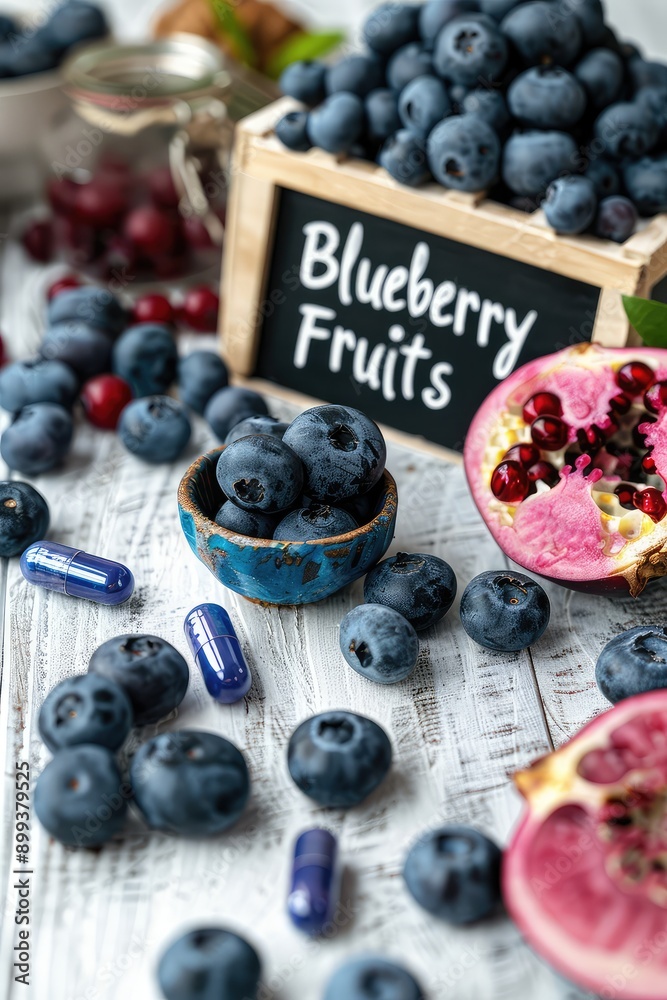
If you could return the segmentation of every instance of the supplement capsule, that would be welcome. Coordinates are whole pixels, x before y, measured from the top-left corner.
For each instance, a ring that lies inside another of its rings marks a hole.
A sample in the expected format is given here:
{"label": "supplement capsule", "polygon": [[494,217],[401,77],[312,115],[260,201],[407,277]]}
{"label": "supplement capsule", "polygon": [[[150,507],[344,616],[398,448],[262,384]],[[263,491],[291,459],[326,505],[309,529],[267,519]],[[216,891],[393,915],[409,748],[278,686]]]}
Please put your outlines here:
{"label": "supplement capsule", "polygon": [[37,541],[27,548],[21,557],[20,568],[25,579],[35,585],[70,596],[89,600],[106,605],[118,605],[127,601],[134,591],[134,577],[130,570],[122,564],[61,544],[49,541]]}
{"label": "supplement capsule", "polygon": [[289,916],[297,929],[313,937],[320,935],[333,918],[339,901],[340,883],[337,859],[338,852],[336,839],[329,831],[322,829],[313,829],[302,833],[296,841],[291,885],[287,907]]}
{"label": "supplement capsule", "polygon": [[184,626],[185,636],[192,654],[201,671],[209,694],[221,704],[233,704],[245,697],[252,685],[252,678],[230,618],[225,609],[215,604],[203,604],[194,608],[186,617]]}

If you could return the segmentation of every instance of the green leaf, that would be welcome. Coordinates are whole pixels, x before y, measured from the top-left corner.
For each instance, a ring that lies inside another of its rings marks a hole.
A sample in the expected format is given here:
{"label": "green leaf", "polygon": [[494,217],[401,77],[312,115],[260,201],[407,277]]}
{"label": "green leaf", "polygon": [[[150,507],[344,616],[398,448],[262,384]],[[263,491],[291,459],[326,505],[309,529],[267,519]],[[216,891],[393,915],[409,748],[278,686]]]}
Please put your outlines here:
{"label": "green leaf", "polygon": [[626,313],[632,325],[636,330],[646,345],[650,347],[667,348],[667,305],[660,302],[632,296],[623,296],[623,302]]}
{"label": "green leaf", "polygon": [[238,19],[231,0],[210,0],[221,29],[234,45],[240,61],[249,66],[254,67],[256,63],[256,57],[252,40]]}
{"label": "green leaf", "polygon": [[277,79],[288,66],[295,62],[315,60],[323,57],[338,47],[345,39],[345,33],[338,31],[317,33],[303,32],[292,34],[273,56],[268,65],[266,71],[271,78]]}

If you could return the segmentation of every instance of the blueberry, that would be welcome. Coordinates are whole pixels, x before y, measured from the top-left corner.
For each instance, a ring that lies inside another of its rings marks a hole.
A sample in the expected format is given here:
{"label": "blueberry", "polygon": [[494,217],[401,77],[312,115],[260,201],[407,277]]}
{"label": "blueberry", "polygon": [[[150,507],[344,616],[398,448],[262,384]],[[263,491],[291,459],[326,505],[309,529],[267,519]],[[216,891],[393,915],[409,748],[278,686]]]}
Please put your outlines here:
{"label": "blueberry", "polygon": [[69,366],[59,361],[48,361],[40,358],[27,361],[21,361],[6,365],[0,371],[0,407],[14,414],[24,407],[34,403],[49,402],[56,403],[68,409],[73,405],[80,387],[79,379]]}
{"label": "blueberry", "polygon": [[648,217],[667,211],[667,155],[663,154],[655,157],[644,157],[635,162],[630,162],[625,165],[623,171],[623,177],[627,193],[636,206],[641,216]]}
{"label": "blueberry", "polygon": [[487,24],[474,17],[458,17],[444,27],[437,38],[434,55],[434,65],[437,73],[444,78],[456,83],[470,87],[478,85],[482,80],[486,84],[493,83],[501,78],[507,64],[508,52],[507,42],[494,22]]}
{"label": "blueberry", "polygon": [[620,177],[617,168],[609,162],[603,159],[595,159],[590,162],[585,172],[585,176],[589,178],[594,184],[599,198],[602,199],[620,193],[621,185]]}
{"label": "blueberry", "polygon": [[308,112],[295,111],[289,113],[278,121],[275,128],[276,135],[286,148],[298,152],[305,152],[312,148],[312,144],[308,136]]}
{"label": "blueberry", "polygon": [[412,130],[402,129],[389,138],[383,146],[378,157],[378,163],[397,181],[410,187],[418,187],[428,182],[431,176],[428,168],[426,152],[424,139],[419,136]]}
{"label": "blueberry", "polygon": [[121,303],[107,288],[88,285],[62,291],[50,301],[47,311],[47,319],[50,326],[68,322],[81,322],[100,330],[112,337],[118,336],[127,327],[127,313]]}
{"label": "blueberry", "polygon": [[132,761],[130,775],[136,803],[150,828],[187,837],[205,837],[219,834],[237,822],[244,810],[250,794],[250,779],[244,757],[234,744],[213,733],[183,730],[162,733],[149,740],[140,747]]}
{"label": "blueberry", "polygon": [[618,243],[625,243],[634,233],[637,225],[638,217],[637,209],[629,199],[621,196],[614,196],[601,200],[595,224],[595,234],[601,238],[611,240]]}
{"label": "blueberry", "polygon": [[390,88],[399,95],[408,84],[417,78],[432,73],[433,69],[432,56],[421,43],[412,42],[398,50],[391,58],[387,66],[386,77]]}
{"label": "blueberry", "polygon": [[198,413],[203,414],[208,403],[214,394],[228,385],[228,372],[226,364],[218,354],[212,351],[201,350],[192,352],[178,361],[178,379],[179,395],[182,402],[191,409]]}
{"label": "blueberry", "polygon": [[501,146],[498,136],[494,129],[477,115],[448,118],[437,125],[428,137],[427,148],[429,166],[434,178],[447,188],[469,192],[483,191],[492,185],[498,174]]}
{"label": "blueberry", "polygon": [[379,684],[392,684],[400,682],[410,676],[416,667],[419,654],[419,640],[413,626],[397,610],[380,604],[367,603],[351,610],[344,619],[340,628],[340,648],[347,663],[360,675]]}
{"label": "blueberry", "polygon": [[598,48],[590,51],[579,61],[574,69],[574,74],[585,89],[592,107],[597,110],[603,109],[617,99],[622,89],[625,73],[623,61],[617,53],[605,48]]}
{"label": "blueberry", "polygon": [[5,481],[0,483],[0,557],[5,558],[21,555],[24,550],[34,542],[44,538],[48,530],[50,519],[49,509],[45,498],[29,484],[17,481]]}
{"label": "blueberry", "polygon": [[386,56],[390,55],[405,44],[418,40],[419,36],[419,28],[420,10],[419,6],[408,3],[400,3],[395,0],[389,0],[377,7],[365,21],[363,29],[363,37],[368,46],[374,51]]}
{"label": "blueberry", "polygon": [[112,638],[96,649],[91,658],[88,668],[90,672],[115,682],[126,692],[132,704],[135,724],[141,726],[158,721],[173,711],[183,701],[189,681],[189,669],[185,660],[177,650],[164,639],[151,635],[126,634]]}
{"label": "blueberry", "polygon": [[667,64],[660,62],[653,62],[645,60],[639,55],[632,56],[628,63],[628,68],[633,88],[636,92],[645,87],[650,86],[667,87]]}
{"label": "blueberry", "polygon": [[503,652],[511,652],[525,649],[537,641],[547,628],[550,616],[550,604],[547,594],[540,585],[530,578],[522,574],[499,571],[489,571],[481,574],[470,582],[463,593],[460,609],[461,622],[466,632],[474,641],[487,648]]}
{"label": "blueberry", "polygon": [[269,414],[265,400],[259,394],[251,390],[238,387],[229,386],[220,390],[213,395],[206,406],[204,416],[213,431],[220,441],[224,441],[233,427],[243,420],[250,417]]}
{"label": "blueberry", "polygon": [[12,18],[3,14],[0,17],[0,41],[3,42],[10,40],[13,35],[18,36],[20,33],[20,29],[16,21]]}
{"label": "blueberry", "polygon": [[500,91],[480,87],[472,90],[463,97],[461,108],[462,112],[467,115],[475,115],[481,118],[499,134],[504,132],[510,122],[510,116],[504,96]]}
{"label": "blueberry", "polygon": [[358,526],[353,517],[346,511],[316,504],[310,507],[291,512],[281,520],[274,532],[274,540],[295,542],[326,539],[344,535],[356,530]]}
{"label": "blueberry", "polygon": [[464,826],[451,826],[432,831],[423,836],[409,851],[403,871],[406,886],[417,903],[428,912],[453,925],[469,924],[491,915],[499,906],[501,897],[500,886],[501,851],[495,843],[478,831]]}
{"label": "blueberry", "polygon": [[605,154],[616,160],[621,160],[627,157],[637,158],[651,151],[657,142],[659,134],[659,126],[650,111],[642,105],[635,103],[620,102],[610,106],[601,113],[595,123],[594,129],[597,139],[605,143]]}
{"label": "blueberry", "polygon": [[421,6],[420,17],[420,31],[423,42],[428,46],[433,47],[438,34],[449,22],[455,18],[479,11],[480,7],[479,0],[429,0]]}
{"label": "blueberry", "polygon": [[300,61],[292,64],[286,68],[280,78],[279,84],[283,93],[311,107],[315,106],[323,101],[326,95],[325,82],[328,67],[323,63],[318,61]]}
{"label": "blueberry", "polygon": [[40,735],[46,746],[54,753],[65,747],[84,744],[95,744],[113,751],[117,751],[126,738],[132,726],[133,716],[132,707],[126,692],[112,680],[89,673],[65,679],[53,688],[47,696],[40,710],[38,722]]}
{"label": "blueberry", "polygon": [[613,704],[634,696],[656,690],[667,688],[667,629],[663,626],[649,625],[630,629],[615,637],[603,648],[596,665],[596,681],[603,695]]}
{"label": "blueberry", "polygon": [[317,108],[310,113],[308,121],[308,133],[310,141],[316,146],[330,153],[336,154],[347,153],[362,135],[365,124],[364,104],[359,96],[348,92],[338,92],[330,96]]}
{"label": "blueberry", "polygon": [[73,422],[70,413],[58,404],[50,403],[37,403],[26,407],[17,414],[0,438],[0,454],[10,468],[26,475],[33,476],[39,475],[52,469],[61,463],[69,450],[73,435]]}
{"label": "blueberry", "polygon": [[573,6],[573,11],[581,27],[585,47],[590,47],[602,44],[605,39],[606,28],[602,0],[578,0],[577,4]]}
{"label": "blueberry", "polygon": [[108,36],[110,30],[103,12],[97,5],[79,0],[67,0],[69,1],[57,7],[44,27],[50,42],[55,48],[64,51],[83,42]]}
{"label": "blueberry", "polygon": [[230,931],[220,928],[207,927],[194,930],[175,940],[160,957],[157,972],[158,982],[165,1000],[256,1000],[261,972],[260,960],[255,950],[247,941]]}
{"label": "blueberry", "polygon": [[535,0],[531,2],[518,4],[503,20],[501,26],[502,31],[512,44],[521,61],[526,65],[533,66],[554,64],[567,67],[576,59],[582,47],[583,38],[581,25],[570,9],[561,8],[545,0]]}
{"label": "blueberry", "polygon": [[660,87],[652,86],[648,86],[638,91],[635,97],[636,103],[645,108],[654,118],[657,123],[660,130],[658,142],[661,147],[667,146],[667,86]]}
{"label": "blueberry", "polygon": [[434,127],[451,113],[452,109],[448,93],[444,84],[440,79],[434,76],[424,75],[415,79],[407,85],[400,95],[398,109],[403,126],[417,135],[425,139]]}
{"label": "blueberry", "polygon": [[345,711],[330,711],[312,717],[300,724],[291,737],[288,750],[288,766],[291,777],[302,792],[322,806],[336,808],[349,808],[359,804],[381,784],[390,769],[392,757],[391,745],[385,731],[374,722],[364,717]]}
{"label": "blueberry", "polygon": [[105,747],[93,745],[80,745],[60,750],[39,776],[34,788],[34,802],[35,812],[40,822],[50,835],[65,845],[92,848],[106,843],[122,829],[127,811],[127,800],[121,775],[112,752]]}
{"label": "blueberry", "polygon": [[369,139],[375,142],[383,142],[401,128],[396,94],[388,88],[378,88],[371,92],[365,100],[365,110],[367,122],[367,134]]}
{"label": "blueberry", "polygon": [[571,170],[577,156],[577,147],[573,138],[565,133],[556,131],[526,131],[513,134],[504,147],[502,163],[502,179],[514,194],[533,198],[542,197],[550,183],[562,173]]}
{"label": "blueberry", "polygon": [[165,393],[176,380],[178,365],[178,353],[171,329],[163,324],[143,323],[128,328],[113,347],[112,367],[113,373],[128,382],[132,388],[135,398]]}
{"label": "blueberry", "polygon": [[167,396],[154,395],[131,401],[122,411],[118,424],[118,434],[123,445],[134,455],[151,464],[171,463],[179,457],[189,442],[192,428],[186,411],[181,403]]}
{"label": "blueberry", "polygon": [[361,98],[365,98],[371,91],[383,85],[384,77],[382,63],[375,54],[364,55],[355,53],[344,57],[329,68],[326,75],[326,88],[327,94],[331,95],[342,92],[354,94]]}
{"label": "blueberry", "polygon": [[385,490],[383,482],[381,480],[372,490],[362,495],[350,498],[343,502],[344,509],[348,511],[354,518],[357,524],[361,526],[370,523],[377,515],[383,507],[385,499]]}
{"label": "blueberry", "polygon": [[433,555],[420,553],[416,554],[401,553],[385,560],[372,569],[365,579],[364,588],[364,599],[367,603],[382,605],[392,608],[409,621],[415,629],[422,630],[437,624],[450,610],[457,593],[457,581],[453,570],[445,561]]}
{"label": "blueberry", "polygon": [[5,75],[19,77],[48,72],[55,69],[61,61],[61,53],[52,43],[44,26],[36,31],[31,37],[25,37],[17,44],[7,45],[5,51]]}
{"label": "blueberry", "polygon": [[597,213],[598,199],[595,186],[591,180],[582,176],[573,175],[557,179],[550,186],[542,205],[548,222],[557,233],[569,235],[582,233],[591,226]]}
{"label": "blueberry", "polygon": [[560,67],[551,67],[547,66],[530,68],[518,76],[509,87],[507,98],[508,106],[513,116],[524,125],[546,129],[568,129],[577,124],[584,115],[587,104],[586,92],[575,76]]}
{"label": "blueberry", "polygon": [[288,509],[297,501],[303,487],[303,468],[297,455],[279,438],[269,435],[257,434],[241,438],[226,447],[219,458],[216,471],[218,483],[226,496],[243,509],[275,513]]}
{"label": "blueberry", "polygon": [[240,438],[254,435],[269,435],[281,440],[289,425],[279,421],[274,417],[262,414],[245,418],[231,428],[224,442],[227,446]]}
{"label": "blueberry", "polygon": [[482,12],[492,17],[499,22],[500,22],[520,3],[524,0],[480,0],[479,7]]}
{"label": "blueberry", "polygon": [[277,517],[258,511],[247,511],[239,507],[231,501],[227,500],[220,508],[216,514],[215,521],[219,526],[242,536],[263,539],[272,539],[277,523]]}
{"label": "blueberry", "polygon": [[340,501],[370,491],[383,476],[386,460],[386,445],[381,432],[375,423],[358,410],[348,407],[333,405],[325,405],[310,409],[297,416],[284,435],[284,443],[290,447],[302,461],[305,471],[304,490],[311,499],[324,503]]}
{"label": "blueberry", "polygon": [[468,94],[474,89],[460,84],[452,84],[449,88],[449,94],[454,114],[463,114],[463,103]]}
{"label": "blueberry", "polygon": [[109,371],[111,363],[112,343],[105,333],[80,321],[66,321],[53,326],[47,330],[43,340],[40,352],[42,358],[49,361],[58,361],[69,366],[74,371],[81,381],[86,381],[95,376]]}
{"label": "blueberry", "polygon": [[[406,969],[382,958],[362,957],[349,961],[337,971],[329,981],[324,994],[324,1000],[425,1000],[425,996],[420,985]],[[443,0],[436,0],[442,4]]]}

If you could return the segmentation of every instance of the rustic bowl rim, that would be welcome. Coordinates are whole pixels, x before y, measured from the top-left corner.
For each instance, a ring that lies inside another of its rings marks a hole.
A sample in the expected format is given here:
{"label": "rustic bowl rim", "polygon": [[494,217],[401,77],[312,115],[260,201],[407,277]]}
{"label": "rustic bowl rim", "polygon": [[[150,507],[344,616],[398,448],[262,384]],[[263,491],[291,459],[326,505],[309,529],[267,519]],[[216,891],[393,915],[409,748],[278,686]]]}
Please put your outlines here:
{"label": "rustic bowl rim", "polygon": [[243,535],[224,528],[206,516],[189,495],[190,486],[203,471],[203,464],[206,460],[213,462],[226,449],[224,445],[211,450],[200,456],[191,464],[181,480],[178,490],[178,502],[180,508],[193,516],[196,523],[202,521],[211,534],[219,535],[235,545],[250,546],[254,548],[273,549],[280,551],[290,547],[305,546],[312,547],[329,546],[333,543],[344,544],[351,543],[370,533],[374,526],[383,530],[396,513],[398,504],[398,491],[396,482],[392,474],[386,468],[380,480],[384,485],[383,489],[384,501],[381,509],[372,520],[345,534],[332,536],[328,538],[298,541],[284,541],[273,539],[262,539]]}

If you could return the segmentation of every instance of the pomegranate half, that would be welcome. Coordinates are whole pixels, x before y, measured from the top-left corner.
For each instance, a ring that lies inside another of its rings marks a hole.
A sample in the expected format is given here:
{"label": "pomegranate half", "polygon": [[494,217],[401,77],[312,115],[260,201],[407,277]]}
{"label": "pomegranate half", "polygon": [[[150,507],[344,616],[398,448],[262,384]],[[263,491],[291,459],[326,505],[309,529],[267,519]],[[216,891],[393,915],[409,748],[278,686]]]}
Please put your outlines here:
{"label": "pomegranate half", "polygon": [[512,560],[529,571],[574,589],[597,593],[623,590],[637,596],[651,579],[667,575],[667,349],[609,349],[586,343],[526,364],[498,386],[479,408],[468,433],[464,453],[465,469],[474,500],[497,543]]}
{"label": "pomegranate half", "polygon": [[529,807],[505,854],[503,866],[503,895],[508,910],[530,945],[566,978],[605,1000],[664,1000],[667,995],[667,691],[657,691],[624,701],[586,726],[574,739],[514,778]]}

